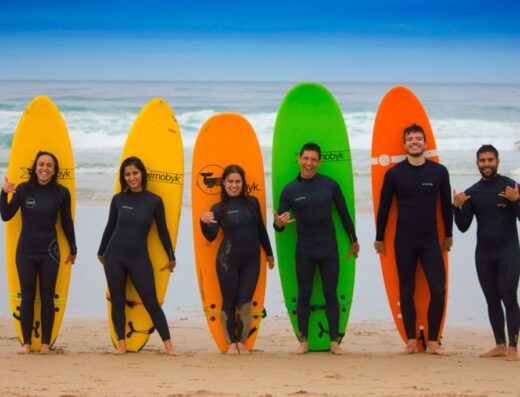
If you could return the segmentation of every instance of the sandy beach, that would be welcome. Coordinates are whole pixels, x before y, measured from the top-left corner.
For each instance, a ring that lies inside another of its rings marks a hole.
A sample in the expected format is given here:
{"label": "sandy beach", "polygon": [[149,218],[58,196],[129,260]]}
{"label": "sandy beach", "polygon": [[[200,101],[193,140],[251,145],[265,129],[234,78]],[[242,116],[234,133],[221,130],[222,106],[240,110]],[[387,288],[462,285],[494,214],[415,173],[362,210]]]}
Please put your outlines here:
{"label": "sandy beach", "polygon": [[66,319],[53,354],[46,356],[35,354],[24,356],[14,354],[19,347],[10,320],[3,315],[0,319],[0,365],[2,369],[0,392],[1,396],[201,396],[428,396],[473,397],[496,396],[504,397],[520,395],[518,378],[520,362],[511,363],[501,359],[482,359],[477,356],[492,345],[490,332],[448,327],[445,335],[451,356],[442,358],[424,354],[404,356],[397,353],[402,346],[393,324],[384,322],[364,322],[350,325],[343,345],[347,353],[343,356],[334,356],[329,353],[311,353],[304,356],[294,356],[295,338],[284,315],[265,318],[254,352],[248,356],[228,356],[218,353],[202,318],[180,320],[170,324],[172,334],[179,356],[171,357],[162,354],[162,344],[157,334],[152,335],[150,342],[141,352],[118,356],[113,356],[105,320]]}

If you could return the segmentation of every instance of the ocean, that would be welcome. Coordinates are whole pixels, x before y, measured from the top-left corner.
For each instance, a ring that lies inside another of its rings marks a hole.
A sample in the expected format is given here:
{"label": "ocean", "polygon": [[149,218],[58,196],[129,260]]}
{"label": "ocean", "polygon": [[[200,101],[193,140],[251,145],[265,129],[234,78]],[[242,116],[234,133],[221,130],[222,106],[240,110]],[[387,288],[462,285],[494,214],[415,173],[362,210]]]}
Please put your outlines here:
{"label": "ocean", "polygon": [[[160,97],[167,101],[174,111],[181,128],[185,153],[185,176],[184,205],[177,248],[178,268],[175,272],[166,299],[167,316],[202,316],[195,279],[190,202],[191,155],[198,131],[208,118],[220,112],[237,112],[245,116],[255,128],[263,152],[268,190],[270,186],[272,136],[278,108],[287,92],[294,84],[289,82],[262,83],[240,82],[97,82],[75,81],[0,81],[0,177],[5,175],[13,135],[23,111],[34,96],[44,94],[50,96],[62,113],[70,133],[75,156],[77,193],[77,228],[79,255],[73,273],[67,311],[73,317],[105,317],[104,275],[100,264],[96,263],[96,251],[106,219],[120,153],[129,130],[142,107],[152,98]],[[453,187],[461,191],[479,178],[475,163],[475,152],[481,144],[490,143],[496,146],[501,155],[500,172],[520,181],[520,149],[516,144],[520,139],[520,85],[474,84],[409,84],[422,102],[430,118],[442,163],[449,168]],[[357,322],[369,319],[390,319],[377,256],[373,253],[372,244],[374,235],[370,183],[370,149],[373,124],[378,105],[387,91],[395,85],[390,83],[323,83],[336,98],[343,112],[350,138],[355,176],[357,226],[362,250],[357,265],[356,289],[351,318]],[[451,259],[450,282],[451,286],[447,325],[488,326],[485,304],[473,267],[475,225],[464,236],[457,232]],[[269,272],[266,307],[270,313],[283,314],[285,310],[277,272]],[[0,271],[0,308],[3,314],[8,312],[5,271]],[[267,204],[271,207],[271,195],[267,190]],[[0,241],[4,240],[4,228],[0,228]],[[6,262],[1,254],[0,266]],[[273,221],[268,210],[268,223]]]}

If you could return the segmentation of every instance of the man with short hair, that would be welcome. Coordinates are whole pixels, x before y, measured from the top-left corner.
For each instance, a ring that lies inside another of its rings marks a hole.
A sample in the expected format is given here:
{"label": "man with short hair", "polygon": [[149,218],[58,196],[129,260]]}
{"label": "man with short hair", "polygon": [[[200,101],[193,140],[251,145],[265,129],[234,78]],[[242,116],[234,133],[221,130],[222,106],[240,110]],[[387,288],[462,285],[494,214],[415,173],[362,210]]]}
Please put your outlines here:
{"label": "man with short hair", "polygon": [[[518,185],[514,180],[498,174],[499,157],[498,152],[492,145],[483,145],[478,150],[476,164],[483,178],[464,192],[454,193],[453,204],[456,224],[461,232],[467,231],[475,215],[477,222],[477,241],[475,259],[478,277],[488,305],[488,313],[497,346],[480,357],[505,357],[509,360],[517,360],[517,346],[520,324],[520,311],[517,295],[520,273],[520,248],[516,221],[520,219],[520,195]],[[510,346],[506,346],[505,321],[506,319]],[[502,303],[505,307],[505,319]]]}
{"label": "man with short hair", "polygon": [[[300,172],[297,178],[283,188],[280,198],[278,212],[274,212],[275,218],[274,227],[276,231],[281,232],[288,223],[296,221],[297,242],[296,251],[296,270],[298,286],[297,311],[300,344],[296,352],[301,355],[308,352],[308,326],[310,314],[310,299],[315,268],[319,266],[326,303],[326,313],[329,324],[329,329],[331,341],[331,353],[336,354],[343,354],[342,350],[338,343],[339,319],[339,305],[337,295],[337,289],[339,273],[339,257],[335,229],[332,218],[332,206],[335,205],[344,227],[348,234],[352,243],[347,255],[347,259],[352,255],[357,257],[359,247],[352,220],[348,212],[345,200],[340,187],[335,180],[316,172],[321,163],[321,149],[316,143],[307,143],[302,147],[298,159],[300,167]],[[292,209],[295,219],[290,219],[289,209]]]}
{"label": "man with short hair", "polygon": [[[397,200],[398,214],[396,233],[394,244],[399,283],[401,313],[408,341],[403,353],[408,354],[417,352],[416,329],[416,311],[414,301],[415,282],[418,258],[420,258],[430,292],[430,302],[428,312],[428,339],[427,352],[439,355],[447,355],[438,342],[440,328],[444,312],[446,295],[446,273],[442,254],[442,250],[449,251],[452,245],[452,229],[453,217],[451,205],[451,193],[448,170],[442,165],[425,158],[426,136],[421,126],[414,124],[404,129],[404,146],[407,158],[386,172],[380,195],[380,202],[377,217],[377,232],[374,244],[377,253],[386,254],[384,236],[391,204],[394,194]],[[445,236],[442,249],[438,239],[436,205],[440,198],[445,231]]]}

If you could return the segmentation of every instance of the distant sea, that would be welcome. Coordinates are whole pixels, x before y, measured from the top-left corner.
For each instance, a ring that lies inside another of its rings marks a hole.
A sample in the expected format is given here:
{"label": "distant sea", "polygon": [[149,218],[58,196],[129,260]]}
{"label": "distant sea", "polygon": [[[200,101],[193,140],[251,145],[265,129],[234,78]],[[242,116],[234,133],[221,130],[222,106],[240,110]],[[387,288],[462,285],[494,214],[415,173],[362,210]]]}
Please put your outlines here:
{"label": "distant sea", "polygon": [[[185,149],[186,180],[190,180],[191,154],[198,131],[208,118],[220,112],[237,112],[245,116],[255,128],[264,153],[265,168],[268,178],[271,171],[270,149],[277,110],[286,93],[296,83],[284,82],[269,83],[239,82],[109,82],[70,81],[0,81],[0,175],[6,172],[9,150],[16,127],[24,109],[34,96],[41,94],[49,95],[60,109],[67,124],[75,153],[78,198],[88,200],[107,199],[111,192],[120,152],[128,132],[142,107],[152,98],[160,97],[166,100],[174,111],[180,125]],[[492,143],[500,151],[502,159],[500,171],[519,180],[520,174],[520,150],[514,143],[520,141],[520,85],[474,84],[409,84],[422,102],[430,118],[436,137],[441,159],[452,175],[475,175],[474,151],[483,143]],[[381,99],[394,83],[323,83],[337,99],[344,115],[350,138],[355,175],[368,177],[370,173],[370,147],[374,118]],[[108,173],[110,178],[95,178]]]}

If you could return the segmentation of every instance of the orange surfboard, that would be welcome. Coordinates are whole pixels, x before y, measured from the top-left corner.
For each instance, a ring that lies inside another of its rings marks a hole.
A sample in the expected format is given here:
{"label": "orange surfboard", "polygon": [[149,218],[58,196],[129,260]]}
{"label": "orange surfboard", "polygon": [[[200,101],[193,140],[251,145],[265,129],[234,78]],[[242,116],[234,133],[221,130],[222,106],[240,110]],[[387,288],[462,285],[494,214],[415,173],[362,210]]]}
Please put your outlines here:
{"label": "orange surfboard", "polygon": [[[374,209],[374,215],[377,223],[377,213],[379,206],[380,193],[386,171],[406,158],[403,134],[404,129],[414,123],[420,125],[426,133],[426,157],[430,160],[439,162],[435,140],[428,117],[421,103],[411,90],[405,87],[394,87],[384,97],[378,109],[375,120],[372,143],[371,160],[372,189]],[[407,341],[400,308],[399,282],[395,259],[394,243],[397,219],[397,205],[394,197],[390,210],[384,239],[386,251],[386,255],[379,254],[388,299],[393,317],[403,341]],[[428,332],[428,324],[427,315],[430,296],[428,285],[421,265],[419,264],[416,276],[416,288],[414,298],[416,309],[416,330],[418,338],[418,348],[422,350],[426,347]],[[442,244],[445,234],[444,224],[442,218],[440,202],[437,203],[437,215],[439,243]],[[443,256],[446,273],[446,292],[448,289],[448,257],[445,251]],[[446,314],[446,304],[439,334],[441,337]]]}
{"label": "orange surfboard", "polygon": [[[220,201],[221,183],[221,176],[225,167],[230,164],[240,165],[244,169],[248,185],[249,193],[259,200],[263,218],[265,223],[265,187],[263,163],[260,147],[254,129],[245,118],[238,114],[230,113],[223,113],[212,117],[202,126],[195,144],[192,163],[192,214],[194,242],[198,282],[203,308],[210,330],[219,349],[223,352],[227,351],[228,345],[222,325],[221,318],[222,297],[216,271],[216,255],[222,239],[222,231],[220,230],[217,239],[209,243],[202,233],[199,221],[203,210],[209,210],[214,203]],[[252,350],[264,312],[263,308],[266,282],[266,254],[261,248],[260,267],[260,274],[252,302],[253,318],[249,337],[245,344],[247,350]]]}

